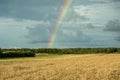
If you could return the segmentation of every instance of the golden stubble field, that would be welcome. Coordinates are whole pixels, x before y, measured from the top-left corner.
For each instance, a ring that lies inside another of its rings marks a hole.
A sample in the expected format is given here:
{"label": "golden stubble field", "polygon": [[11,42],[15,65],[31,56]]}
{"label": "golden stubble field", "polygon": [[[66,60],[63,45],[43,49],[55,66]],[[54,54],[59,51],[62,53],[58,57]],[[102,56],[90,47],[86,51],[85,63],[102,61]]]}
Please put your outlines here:
{"label": "golden stubble field", "polygon": [[67,55],[63,57],[49,58],[27,58],[21,59],[23,58],[17,59],[6,59],[0,60],[0,80],[120,80],[120,54],[98,54],[92,55],[92,54],[90,55]]}

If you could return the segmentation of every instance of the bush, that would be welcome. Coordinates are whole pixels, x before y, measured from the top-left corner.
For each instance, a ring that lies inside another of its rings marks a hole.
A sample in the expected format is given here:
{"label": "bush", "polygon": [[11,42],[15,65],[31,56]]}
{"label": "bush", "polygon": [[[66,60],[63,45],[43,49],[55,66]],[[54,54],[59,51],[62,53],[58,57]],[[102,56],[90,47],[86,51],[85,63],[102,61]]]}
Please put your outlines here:
{"label": "bush", "polygon": [[0,57],[1,59],[2,52],[1,47],[0,50]]}
{"label": "bush", "polygon": [[34,57],[35,55],[35,53],[30,52],[26,52],[14,51],[6,51],[1,53],[1,58],[6,58],[19,57]]}

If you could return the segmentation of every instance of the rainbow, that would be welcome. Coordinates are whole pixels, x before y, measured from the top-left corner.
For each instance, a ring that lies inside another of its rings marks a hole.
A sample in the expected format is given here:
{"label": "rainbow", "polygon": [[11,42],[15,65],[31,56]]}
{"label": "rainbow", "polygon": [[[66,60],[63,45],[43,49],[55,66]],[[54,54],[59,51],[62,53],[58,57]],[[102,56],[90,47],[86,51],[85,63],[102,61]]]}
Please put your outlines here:
{"label": "rainbow", "polygon": [[49,40],[48,47],[49,48],[51,48],[52,47],[56,37],[57,33],[58,30],[64,18],[67,13],[69,8],[71,5],[73,0],[65,0],[65,3],[61,11],[60,12],[59,16],[57,20],[54,28]]}

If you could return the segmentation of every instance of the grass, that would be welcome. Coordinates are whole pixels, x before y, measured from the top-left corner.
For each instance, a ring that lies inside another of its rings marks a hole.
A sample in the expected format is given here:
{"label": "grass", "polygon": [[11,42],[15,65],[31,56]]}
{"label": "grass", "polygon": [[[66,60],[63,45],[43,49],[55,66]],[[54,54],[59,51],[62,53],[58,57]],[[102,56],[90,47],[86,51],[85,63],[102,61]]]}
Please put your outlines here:
{"label": "grass", "polygon": [[35,58],[23,58],[5,59],[1,59],[0,62],[0,80],[120,80],[120,54],[95,54],[79,55],[75,55],[71,54],[67,55],[59,54],[49,54],[51,55],[45,54],[39,54],[38,56],[37,54]]}

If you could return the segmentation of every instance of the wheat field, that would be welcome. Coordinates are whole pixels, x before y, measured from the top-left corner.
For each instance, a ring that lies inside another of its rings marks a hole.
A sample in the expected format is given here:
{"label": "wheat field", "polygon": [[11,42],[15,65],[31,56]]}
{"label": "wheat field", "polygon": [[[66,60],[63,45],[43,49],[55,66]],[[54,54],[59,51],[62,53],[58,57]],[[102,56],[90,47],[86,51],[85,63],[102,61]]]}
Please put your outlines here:
{"label": "wheat field", "polygon": [[120,54],[92,54],[90,55],[66,55],[61,57],[51,58],[27,58],[21,59],[23,58],[15,59],[1,59],[0,62],[0,80],[120,80]]}

